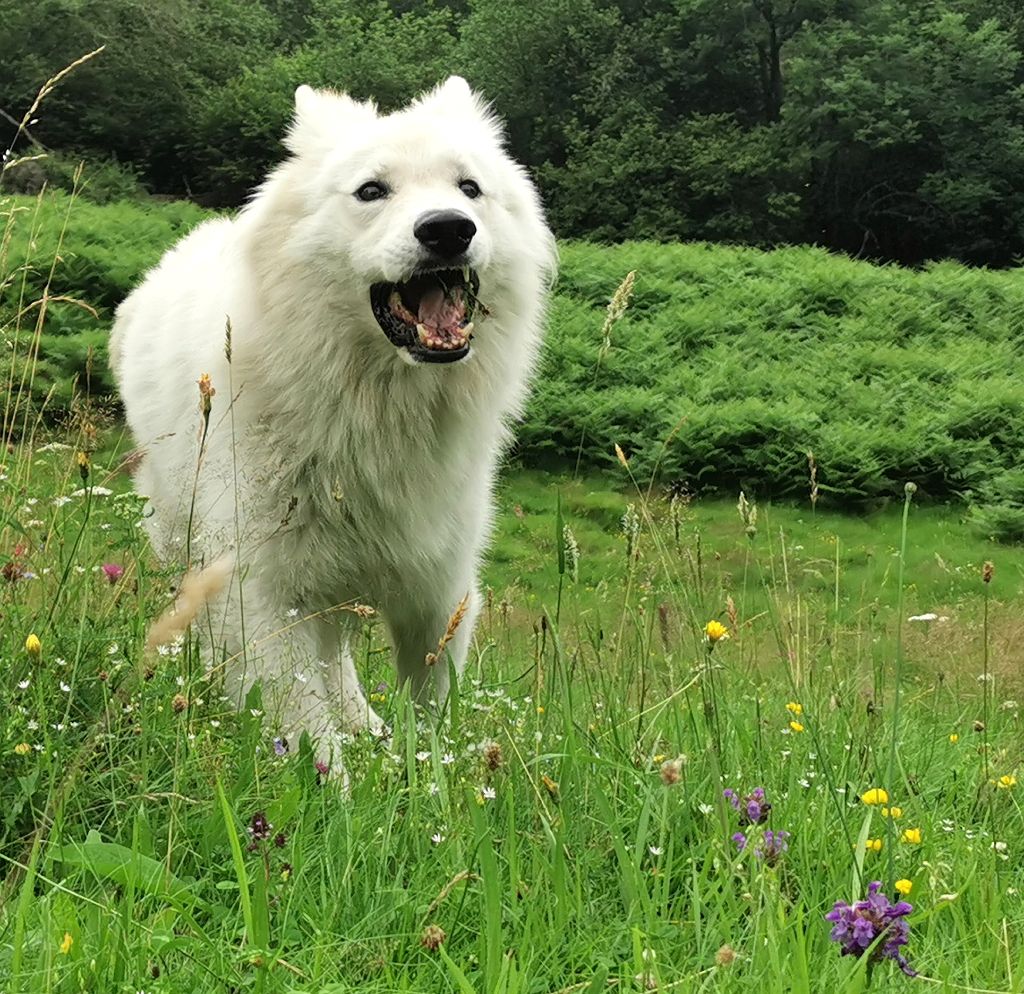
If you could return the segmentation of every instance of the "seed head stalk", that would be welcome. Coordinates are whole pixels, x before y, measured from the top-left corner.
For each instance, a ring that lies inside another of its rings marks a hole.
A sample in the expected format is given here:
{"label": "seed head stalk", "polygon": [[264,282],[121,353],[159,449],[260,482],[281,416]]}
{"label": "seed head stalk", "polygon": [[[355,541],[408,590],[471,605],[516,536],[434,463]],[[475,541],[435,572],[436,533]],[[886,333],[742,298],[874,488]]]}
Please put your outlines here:
{"label": "seed head stalk", "polygon": [[[905,486],[905,497],[901,525],[900,553],[898,568],[897,591],[897,618],[896,651],[894,671],[895,687],[893,697],[890,750],[886,770],[885,783],[893,791],[896,763],[900,713],[901,687],[904,656],[903,646],[904,575],[905,569],[909,516],[912,500],[917,489],[916,484],[909,482]],[[890,881],[895,880],[894,867],[894,819],[885,819],[885,827],[887,858],[887,873]]]}

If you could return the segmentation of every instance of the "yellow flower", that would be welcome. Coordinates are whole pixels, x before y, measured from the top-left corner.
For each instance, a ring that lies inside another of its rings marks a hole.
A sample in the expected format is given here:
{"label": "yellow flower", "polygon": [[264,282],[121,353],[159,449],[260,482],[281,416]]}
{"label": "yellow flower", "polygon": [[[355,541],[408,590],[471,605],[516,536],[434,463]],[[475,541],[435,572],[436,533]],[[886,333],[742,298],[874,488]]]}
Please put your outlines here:
{"label": "yellow flower", "polygon": [[546,709],[542,706],[538,705],[536,709],[537,714],[544,714]]}
{"label": "yellow flower", "polygon": [[790,721],[789,724],[790,729],[795,733],[800,733],[805,730],[804,725],[799,722],[795,721]]}
{"label": "yellow flower", "polygon": [[707,623],[704,630],[707,641],[712,644],[729,637],[728,629],[715,619]]}
{"label": "yellow flower", "polygon": [[17,755],[22,756],[28,755],[31,751],[31,746],[26,742],[21,742],[16,745],[13,750]]}
{"label": "yellow flower", "polygon": [[896,890],[900,895],[905,896],[909,895],[912,889],[913,885],[912,881],[904,878],[896,881],[894,886]]}
{"label": "yellow flower", "polygon": [[883,807],[881,812],[883,817],[890,817],[895,820],[901,818],[903,813],[902,808],[894,806],[890,808]]}
{"label": "yellow flower", "polygon": [[956,733],[951,733],[949,736],[949,742],[952,744],[957,744],[959,740],[959,735]]}
{"label": "yellow flower", "polygon": [[920,844],[922,841],[922,834],[920,828],[905,829],[901,836],[901,840],[906,843],[913,844]]}
{"label": "yellow flower", "polygon": [[33,657],[38,657],[41,652],[41,642],[37,635],[31,632],[26,639],[25,646],[26,652]]}
{"label": "yellow flower", "polygon": [[871,839],[869,838],[866,842],[865,847],[866,851],[872,851],[876,853],[880,852],[883,845],[883,841],[881,838]]}
{"label": "yellow flower", "polygon": [[1017,781],[1015,776],[1011,774],[1001,776],[996,782],[995,781],[997,788],[1007,790],[1011,789],[1016,785]]}
{"label": "yellow flower", "polygon": [[886,791],[880,788],[871,788],[860,797],[863,804],[871,806],[882,804],[887,804],[889,801],[889,797]]}
{"label": "yellow flower", "polygon": [[803,712],[803,708],[801,704],[794,701],[786,703],[786,709],[796,716],[800,716]]}
{"label": "yellow flower", "polygon": [[657,754],[653,756],[653,762],[659,764],[663,762],[666,758],[664,754]]}
{"label": "yellow flower", "polygon": [[66,932],[60,945],[59,950],[61,954],[66,955],[68,954],[73,944],[73,938],[70,933]]}

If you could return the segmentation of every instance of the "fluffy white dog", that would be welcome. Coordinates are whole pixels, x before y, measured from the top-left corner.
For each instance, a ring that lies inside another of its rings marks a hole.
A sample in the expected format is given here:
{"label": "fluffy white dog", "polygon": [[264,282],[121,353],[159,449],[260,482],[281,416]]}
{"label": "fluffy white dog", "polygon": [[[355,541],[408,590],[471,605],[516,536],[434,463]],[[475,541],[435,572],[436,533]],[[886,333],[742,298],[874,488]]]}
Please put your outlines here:
{"label": "fluffy white dog", "polygon": [[380,612],[391,639],[398,674],[422,699],[447,693],[447,666],[427,663],[456,607],[468,593],[468,607],[449,649],[456,667],[463,665],[478,608],[477,570],[491,525],[491,492],[497,465],[509,439],[509,424],[521,411],[540,342],[544,303],[554,268],[554,244],[529,177],[505,153],[499,124],[461,78],[454,77],[397,113],[385,115],[344,95],[300,87],[287,146],[291,153],[236,218],[207,221],[171,250],[119,308],[110,343],[111,360],[135,441],[143,452],[135,484],[151,501],[150,533],[159,555],[191,569],[204,565],[224,578],[202,621],[204,642],[239,698],[259,678],[266,707],[277,707],[287,737],[305,730],[319,740],[318,756],[338,758],[341,732],[382,726],[360,689],[348,644],[354,605],[370,604]]}

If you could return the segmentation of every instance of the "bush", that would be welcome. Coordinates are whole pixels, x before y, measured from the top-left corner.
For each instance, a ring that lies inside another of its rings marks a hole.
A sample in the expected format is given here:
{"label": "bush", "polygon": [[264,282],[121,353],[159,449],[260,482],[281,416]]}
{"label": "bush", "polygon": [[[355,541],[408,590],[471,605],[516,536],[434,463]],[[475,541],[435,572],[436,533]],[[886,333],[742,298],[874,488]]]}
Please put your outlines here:
{"label": "bush", "polygon": [[[1024,492],[1013,475],[1024,441],[1024,388],[1016,377],[1018,342],[1024,329],[1024,284],[1016,272],[993,272],[942,262],[919,272],[855,261],[807,247],[768,251],[707,245],[636,242],[612,247],[565,243],[543,361],[514,456],[524,464],[617,469],[615,445],[626,451],[636,477],[688,481],[694,489],[746,490],[762,498],[804,496],[808,489],[808,452],[813,451],[822,500],[850,506],[899,498],[908,479],[918,484],[922,498],[975,500],[974,518],[993,534],[1015,537],[1010,517],[1024,518]],[[9,198],[7,210],[21,212],[10,225],[0,273],[18,271],[0,291],[0,316],[41,297],[52,258],[61,248],[49,295],[80,300],[49,304],[34,387],[37,400],[53,389],[52,404],[68,402],[75,377],[82,384],[90,366],[93,393],[113,391],[101,345],[114,308],[163,250],[209,214],[189,203],[121,203],[100,207],[53,193],[39,200]],[[610,349],[599,357],[606,302],[628,270],[638,272],[632,305],[612,331]]]}

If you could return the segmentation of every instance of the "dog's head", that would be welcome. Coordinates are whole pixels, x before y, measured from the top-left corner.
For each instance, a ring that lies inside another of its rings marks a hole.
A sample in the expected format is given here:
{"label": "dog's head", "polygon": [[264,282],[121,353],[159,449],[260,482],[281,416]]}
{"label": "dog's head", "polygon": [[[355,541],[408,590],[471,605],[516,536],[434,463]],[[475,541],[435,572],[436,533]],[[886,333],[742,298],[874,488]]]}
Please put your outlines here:
{"label": "dog's head", "polygon": [[[403,359],[416,363],[450,363],[471,353],[475,325],[483,336],[490,311],[513,301],[517,285],[536,296],[551,268],[554,252],[536,192],[525,171],[507,156],[499,124],[463,79],[454,77],[400,111],[381,116],[373,104],[358,102],[344,95],[303,86],[297,90],[295,119],[286,142],[293,156],[282,175],[287,177],[301,205],[288,239],[290,254],[301,253],[326,284],[363,296],[346,309],[382,341],[389,341]],[[509,324],[494,320],[495,333],[510,334]]]}

